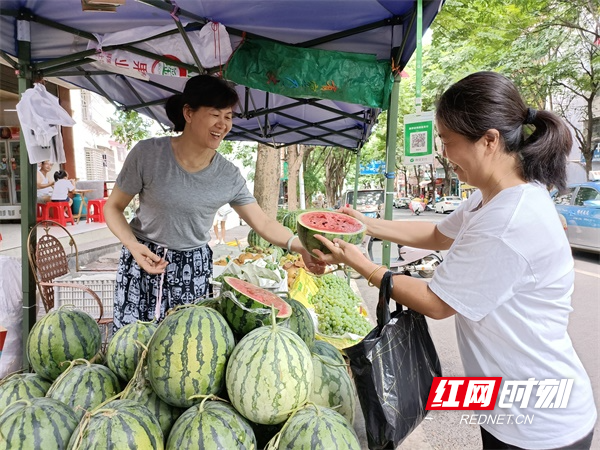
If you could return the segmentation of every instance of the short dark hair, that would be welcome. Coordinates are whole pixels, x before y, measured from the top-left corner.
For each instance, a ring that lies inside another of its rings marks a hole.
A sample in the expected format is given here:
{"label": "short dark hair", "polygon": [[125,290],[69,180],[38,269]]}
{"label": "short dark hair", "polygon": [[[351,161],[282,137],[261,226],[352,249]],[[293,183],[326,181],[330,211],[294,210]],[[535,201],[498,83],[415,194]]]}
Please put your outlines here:
{"label": "short dark hair", "polygon": [[[572,134],[563,120],[551,111],[539,110],[532,115],[514,84],[503,75],[493,72],[477,72],[466,77],[454,84],[443,93],[436,103],[436,120],[452,131],[462,135],[473,142],[478,140],[490,129],[497,129],[503,141],[506,152],[519,154],[521,163],[522,174],[526,181],[537,181],[547,186],[554,186],[563,191],[566,186],[566,171],[567,159],[573,144]],[[531,123],[535,128],[531,134],[524,122]]]}
{"label": "short dark hair", "polygon": [[232,84],[220,78],[208,75],[197,75],[188,80],[182,93],[171,96],[166,102],[165,109],[168,117],[174,125],[174,131],[179,132],[183,131],[185,124],[183,113],[184,106],[188,105],[192,110],[196,110],[200,107],[205,106],[221,109],[229,107],[234,107],[239,101],[238,95]]}
{"label": "short dark hair", "polygon": [[67,172],[63,170],[60,170],[54,173],[54,180],[57,181],[68,177],[68,173]]}

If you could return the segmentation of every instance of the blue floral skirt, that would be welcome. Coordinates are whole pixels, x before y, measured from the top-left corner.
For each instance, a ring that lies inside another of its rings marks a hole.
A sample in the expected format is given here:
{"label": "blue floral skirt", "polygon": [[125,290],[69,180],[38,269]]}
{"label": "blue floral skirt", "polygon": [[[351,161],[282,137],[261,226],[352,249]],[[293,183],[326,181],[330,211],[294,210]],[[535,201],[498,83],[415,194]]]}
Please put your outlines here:
{"label": "blue floral skirt", "polygon": [[[122,248],[116,277],[114,303],[114,333],[125,325],[139,321],[152,321],[158,312],[158,321],[163,320],[168,310],[179,305],[191,303],[210,294],[211,288],[209,281],[213,271],[212,260],[212,249],[206,244],[195,249],[186,251],[170,250],[156,244],[139,240],[153,252],[166,260],[168,264],[164,273],[160,275],[149,274],[141,269],[126,247]],[[160,296],[160,305],[157,312],[157,301]]]}

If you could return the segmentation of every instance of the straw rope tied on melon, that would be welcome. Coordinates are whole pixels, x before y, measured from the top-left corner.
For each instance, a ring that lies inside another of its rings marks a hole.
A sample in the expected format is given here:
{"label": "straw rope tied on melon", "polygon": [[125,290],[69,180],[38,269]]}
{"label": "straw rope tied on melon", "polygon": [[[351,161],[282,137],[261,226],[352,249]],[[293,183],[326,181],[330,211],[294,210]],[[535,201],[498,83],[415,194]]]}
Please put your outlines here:
{"label": "straw rope tied on melon", "polygon": [[366,225],[354,218],[348,215],[331,211],[313,211],[300,214],[297,219],[297,228],[298,236],[303,246],[312,253],[316,248],[326,254],[331,253],[323,244],[313,236],[318,233],[331,241],[336,238],[352,244],[360,244],[364,237],[366,230]]}

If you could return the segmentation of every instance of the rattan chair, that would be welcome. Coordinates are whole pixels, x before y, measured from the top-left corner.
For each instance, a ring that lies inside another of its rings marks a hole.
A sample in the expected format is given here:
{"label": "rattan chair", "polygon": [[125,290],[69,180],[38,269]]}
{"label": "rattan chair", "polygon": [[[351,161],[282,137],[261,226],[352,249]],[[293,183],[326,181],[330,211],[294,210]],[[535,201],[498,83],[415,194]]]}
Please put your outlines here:
{"label": "rattan chair", "polygon": [[[113,317],[104,317],[104,307],[102,299],[89,287],[78,283],[54,281],[59,277],[69,274],[69,259],[63,245],[58,238],[49,233],[50,229],[57,227],[63,229],[69,238],[68,243],[71,249],[71,254],[75,259],[75,269],[78,273],[83,270],[79,265],[79,258],[77,246],[73,237],[65,227],[55,221],[39,221],[29,233],[27,241],[29,263],[45,309],[47,314],[55,305],[55,288],[66,288],[84,291],[96,302],[97,306],[93,308],[95,314],[91,314],[98,323],[104,335],[104,344],[106,344],[112,330]],[[38,238],[38,227],[44,228],[45,233]],[[90,313],[88,308],[83,309]],[[100,273],[96,271],[90,273]],[[82,291],[81,296],[85,296]]]}

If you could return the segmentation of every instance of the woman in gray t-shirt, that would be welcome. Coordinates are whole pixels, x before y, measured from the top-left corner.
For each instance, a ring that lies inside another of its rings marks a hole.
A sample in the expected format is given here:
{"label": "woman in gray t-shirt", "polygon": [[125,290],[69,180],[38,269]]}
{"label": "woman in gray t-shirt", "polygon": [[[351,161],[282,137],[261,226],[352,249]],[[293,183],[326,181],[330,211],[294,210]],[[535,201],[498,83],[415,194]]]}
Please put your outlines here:
{"label": "woman in gray t-shirt", "polygon": [[[179,136],[154,138],[139,142],[130,152],[104,209],[107,225],[123,244],[116,282],[114,317],[115,331],[126,324],[141,320],[162,319],[168,309],[207,295],[212,271],[212,251],[208,245],[213,218],[220,207],[229,203],[242,219],[260,235],[273,244],[301,253],[309,268],[316,272],[322,270],[324,263],[312,258],[290,231],[264,213],[248,189],[239,169],[216,151],[223,139],[232,128],[233,108],[238,102],[238,96],[234,88],[223,80],[207,75],[199,75],[188,80],[182,94],[173,95],[166,103],[167,114]],[[131,224],[127,222],[122,212],[136,194],[139,194],[139,207]]]}

